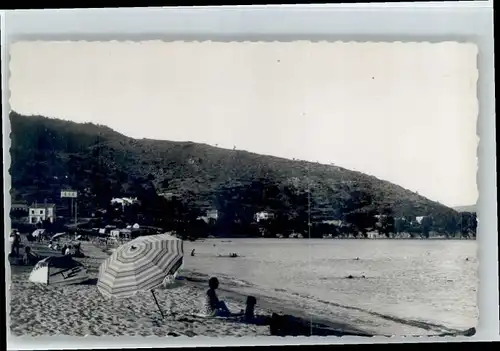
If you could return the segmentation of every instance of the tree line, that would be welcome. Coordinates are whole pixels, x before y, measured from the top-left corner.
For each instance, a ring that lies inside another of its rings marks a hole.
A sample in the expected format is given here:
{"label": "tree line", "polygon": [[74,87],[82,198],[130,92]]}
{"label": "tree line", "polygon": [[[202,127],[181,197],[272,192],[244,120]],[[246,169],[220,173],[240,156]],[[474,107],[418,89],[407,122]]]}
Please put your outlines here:
{"label": "tree line", "polygon": [[[210,236],[245,237],[275,237],[279,235],[286,237],[293,233],[300,233],[305,237],[320,238],[326,235],[333,237],[342,237],[350,235],[365,239],[370,231],[389,238],[397,237],[402,233],[407,233],[412,237],[428,238],[434,234],[449,237],[476,237],[477,218],[475,213],[451,211],[443,214],[423,216],[406,215],[398,216],[389,208],[377,210],[372,207],[371,195],[367,193],[353,193],[343,201],[336,223],[327,222],[320,218],[317,211],[312,211],[308,206],[307,193],[299,194],[290,189],[265,188],[259,181],[250,186],[229,187],[217,193],[213,206],[202,207],[198,205],[196,194],[187,192],[180,197],[165,198],[157,194],[155,188],[150,184],[151,179],[138,180],[131,188],[139,201],[125,207],[110,204],[111,194],[108,192],[108,199],[99,201],[105,211],[96,215],[107,222],[137,223],[176,232],[184,238],[202,238]],[[268,210],[273,216],[269,219],[256,222],[255,212]],[[202,219],[209,207],[218,210],[218,219]]]}
{"label": "tree line", "polygon": [[[320,238],[327,234],[336,237],[350,235],[362,238],[374,231],[389,238],[405,232],[414,237],[428,238],[434,233],[451,237],[458,236],[475,237],[477,224],[476,213],[465,212],[459,213],[452,210],[435,212],[418,220],[412,208],[406,213],[394,212],[395,206],[381,206],[383,194],[367,186],[356,185],[351,187],[339,184],[340,191],[316,191],[308,192],[306,188],[278,182],[264,177],[245,182],[229,181],[221,185],[211,194],[196,193],[188,189],[182,189],[180,196],[169,199],[159,196],[154,176],[150,174],[144,177],[133,176],[105,162],[106,149],[94,148],[92,158],[69,155],[64,167],[67,175],[64,179],[43,177],[38,169],[39,178],[48,182],[37,186],[46,189],[48,201],[61,202],[58,198],[61,187],[66,184],[79,192],[79,217],[94,217],[108,223],[139,223],[143,225],[161,228],[166,231],[175,231],[185,237],[201,238],[211,235],[228,236],[275,237],[279,235],[287,236],[293,233],[299,233],[306,237]],[[138,203],[123,207],[111,205],[111,198],[120,196],[137,197]],[[257,223],[254,218],[255,212],[270,211],[275,216],[271,219]],[[219,214],[216,221],[199,219],[210,208],[217,209]],[[328,219],[340,220],[342,225],[323,223]],[[424,208],[420,210],[424,215],[429,210]],[[57,228],[61,227],[58,220]]]}

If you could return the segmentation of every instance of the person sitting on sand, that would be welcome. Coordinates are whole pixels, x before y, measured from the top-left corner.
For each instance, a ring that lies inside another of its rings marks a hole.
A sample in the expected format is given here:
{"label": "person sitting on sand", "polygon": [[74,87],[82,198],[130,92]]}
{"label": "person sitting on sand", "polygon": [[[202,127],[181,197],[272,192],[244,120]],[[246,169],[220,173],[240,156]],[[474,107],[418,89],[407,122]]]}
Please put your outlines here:
{"label": "person sitting on sand", "polygon": [[254,312],[255,306],[257,302],[256,298],[253,296],[248,296],[247,299],[245,313],[245,319],[248,321],[252,321],[255,317]]}
{"label": "person sitting on sand", "polygon": [[224,302],[219,300],[217,296],[216,291],[219,285],[219,280],[215,277],[209,278],[209,288],[206,293],[205,299],[204,310],[204,314],[211,317],[220,316],[228,316],[231,314],[229,310]]}
{"label": "person sitting on sand", "polygon": [[71,255],[71,246],[67,246],[64,252],[64,255]]}
{"label": "person sitting on sand", "polygon": [[84,257],[84,255],[81,250],[81,244],[79,243],[75,245],[74,254],[75,257]]}
{"label": "person sitting on sand", "polygon": [[30,247],[26,246],[25,249],[25,253],[23,257],[23,262],[25,265],[29,265],[34,264],[39,261],[39,257],[34,253],[32,252]]}
{"label": "person sitting on sand", "polygon": [[12,244],[11,255],[15,257],[17,257],[19,256],[19,252],[21,241],[20,236],[16,230],[12,230],[10,236],[12,239]]}

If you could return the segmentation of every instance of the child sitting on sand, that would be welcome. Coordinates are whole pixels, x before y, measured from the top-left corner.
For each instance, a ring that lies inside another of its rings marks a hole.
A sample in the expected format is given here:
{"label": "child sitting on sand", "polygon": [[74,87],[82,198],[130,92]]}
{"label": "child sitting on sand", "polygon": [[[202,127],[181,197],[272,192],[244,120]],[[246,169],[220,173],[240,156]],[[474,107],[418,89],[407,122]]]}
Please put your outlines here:
{"label": "child sitting on sand", "polygon": [[232,315],[224,302],[219,300],[217,296],[216,291],[219,285],[219,280],[215,277],[209,278],[209,288],[206,293],[204,307],[204,315],[208,317],[222,316],[226,317]]}
{"label": "child sitting on sand", "polygon": [[255,297],[253,296],[248,296],[247,299],[246,303],[246,307],[244,316],[247,321],[251,321],[255,318],[254,309],[255,311],[255,306],[257,302]]}

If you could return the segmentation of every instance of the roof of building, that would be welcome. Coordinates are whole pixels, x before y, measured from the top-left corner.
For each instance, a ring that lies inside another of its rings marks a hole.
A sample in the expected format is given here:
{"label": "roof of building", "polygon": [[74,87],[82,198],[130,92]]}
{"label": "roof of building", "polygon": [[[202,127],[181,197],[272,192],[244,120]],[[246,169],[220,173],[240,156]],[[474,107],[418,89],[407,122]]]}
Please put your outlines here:
{"label": "roof of building", "polygon": [[36,203],[31,205],[30,208],[40,208],[40,209],[56,207],[54,203]]}
{"label": "roof of building", "polygon": [[12,202],[11,207],[24,207],[22,208],[26,207],[27,209],[28,205],[24,203],[13,203]]}

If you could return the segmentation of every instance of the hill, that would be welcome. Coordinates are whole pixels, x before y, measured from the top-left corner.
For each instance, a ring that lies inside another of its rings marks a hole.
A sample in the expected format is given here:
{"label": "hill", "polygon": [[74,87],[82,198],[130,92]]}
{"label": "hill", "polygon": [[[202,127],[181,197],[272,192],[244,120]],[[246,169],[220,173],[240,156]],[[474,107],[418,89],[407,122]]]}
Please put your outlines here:
{"label": "hill", "polygon": [[129,138],[107,127],[89,123],[81,124],[38,116],[25,116],[12,112],[10,116],[11,126],[11,168],[13,201],[22,200],[29,202],[44,200],[58,202],[61,188],[74,188],[80,192],[81,211],[107,206],[112,196],[154,196],[158,193],[172,193],[187,204],[200,210],[216,208],[223,213],[230,213],[239,218],[251,216],[258,210],[272,210],[283,213],[304,214],[310,210],[312,220],[339,219],[347,213],[359,211],[390,214],[394,216],[425,216],[444,217],[456,215],[455,211],[396,185],[365,174],[334,166],[262,155],[244,151],[223,149],[192,142],[178,142]]}
{"label": "hill", "polygon": [[477,206],[475,203],[474,205],[462,206],[458,206],[453,208],[455,211],[460,212],[465,212],[476,213],[477,211]]}

